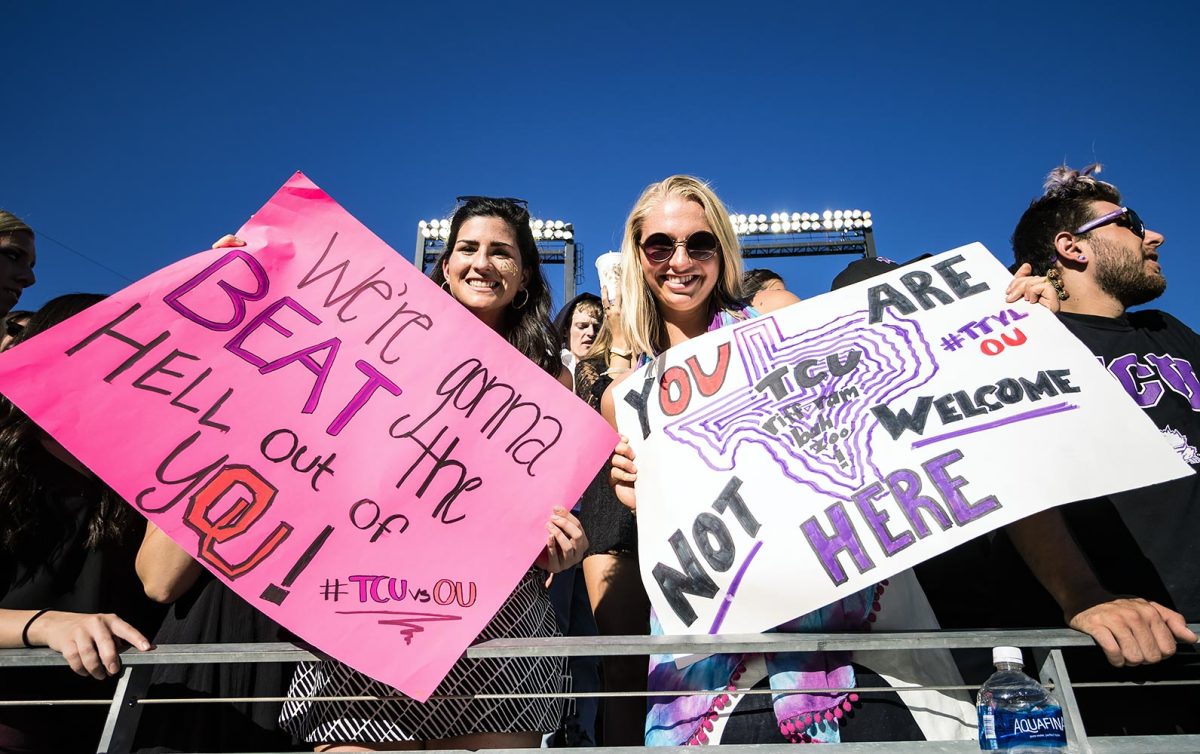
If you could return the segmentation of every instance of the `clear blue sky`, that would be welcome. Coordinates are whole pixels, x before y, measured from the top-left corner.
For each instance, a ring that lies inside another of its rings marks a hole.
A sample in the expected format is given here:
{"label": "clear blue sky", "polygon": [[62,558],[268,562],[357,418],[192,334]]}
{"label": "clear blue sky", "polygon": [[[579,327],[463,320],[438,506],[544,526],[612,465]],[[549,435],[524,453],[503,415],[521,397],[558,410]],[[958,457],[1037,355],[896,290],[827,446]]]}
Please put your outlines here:
{"label": "clear blue sky", "polygon": [[[535,216],[571,219],[587,251],[585,289],[597,290],[592,259],[619,243],[623,219],[643,186],[677,171],[709,178],[734,212],[860,208],[874,212],[878,253],[900,260],[980,239],[1007,264],[1009,231],[1051,167],[1099,160],[1149,226],[1167,235],[1162,258],[1170,287],[1158,304],[1200,329],[1200,298],[1189,291],[1198,269],[1187,224],[1197,213],[1200,14],[1195,3],[618,3],[40,2],[9,0],[3,4],[5,115],[0,121],[0,203],[40,230],[38,284],[21,300],[24,309],[71,290],[114,292],[129,281],[67,251],[52,238],[135,280],[237,228],[294,170],[302,170],[407,258],[411,256],[417,220],[449,211],[458,193],[527,197]],[[806,297],[823,291],[848,258],[780,262],[791,289]]]}

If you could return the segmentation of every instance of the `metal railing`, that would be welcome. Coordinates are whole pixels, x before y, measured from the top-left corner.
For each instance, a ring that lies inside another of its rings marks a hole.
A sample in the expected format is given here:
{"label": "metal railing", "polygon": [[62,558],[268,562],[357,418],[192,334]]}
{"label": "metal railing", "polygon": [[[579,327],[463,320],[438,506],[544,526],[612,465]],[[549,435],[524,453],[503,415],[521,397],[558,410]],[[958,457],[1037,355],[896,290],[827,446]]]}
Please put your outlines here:
{"label": "metal railing", "polygon": [[[468,648],[468,658],[481,659],[532,656],[620,656],[624,655],[893,650],[984,649],[996,646],[1016,646],[1032,650],[1037,661],[1037,673],[1042,683],[1053,689],[1062,706],[1068,734],[1068,751],[1080,754],[1135,753],[1140,754],[1200,752],[1200,735],[1179,735],[1104,737],[1088,736],[1082,724],[1075,688],[1132,685],[1116,682],[1072,683],[1062,652],[1064,648],[1093,646],[1090,637],[1070,629],[1041,629],[1037,630],[1003,630],[847,633],[763,634],[715,636],[650,636],[564,637],[529,639],[496,639]],[[122,657],[124,667],[111,700],[8,701],[3,705],[107,705],[109,709],[97,751],[106,754],[129,752],[143,706],[150,704],[188,704],[241,701],[259,702],[282,701],[285,697],[178,699],[145,698],[154,666],[180,664],[271,663],[325,660],[324,655],[287,643],[165,645],[147,653],[126,652]],[[876,752],[920,752],[924,754],[962,754],[979,751],[976,741],[949,741],[841,743],[837,750],[845,754]],[[58,653],[46,648],[22,649],[0,649],[0,678],[7,667],[60,667],[66,663]],[[769,754],[794,744],[721,745],[723,754]],[[662,692],[576,692],[565,697],[661,696]],[[619,747],[594,747],[585,749],[558,749],[566,754],[619,754]],[[906,687],[887,690],[974,690],[978,685]],[[1200,686],[1200,681],[1164,681],[1136,685]],[[684,751],[686,747],[645,747],[654,753]],[[530,754],[532,750],[498,750]],[[1200,633],[1200,624],[1189,627]],[[343,697],[319,697],[331,701]]]}

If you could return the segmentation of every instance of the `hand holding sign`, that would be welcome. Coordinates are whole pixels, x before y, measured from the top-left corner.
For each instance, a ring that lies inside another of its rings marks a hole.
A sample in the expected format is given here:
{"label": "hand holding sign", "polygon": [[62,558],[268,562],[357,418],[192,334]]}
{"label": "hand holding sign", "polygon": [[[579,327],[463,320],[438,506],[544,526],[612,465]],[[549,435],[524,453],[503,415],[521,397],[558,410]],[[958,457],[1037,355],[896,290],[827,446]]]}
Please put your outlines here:
{"label": "hand holding sign", "polygon": [[622,435],[611,459],[610,476],[610,482],[619,501],[636,513],[637,505],[636,493],[637,471],[635,461],[635,454],[629,442],[628,438]]}

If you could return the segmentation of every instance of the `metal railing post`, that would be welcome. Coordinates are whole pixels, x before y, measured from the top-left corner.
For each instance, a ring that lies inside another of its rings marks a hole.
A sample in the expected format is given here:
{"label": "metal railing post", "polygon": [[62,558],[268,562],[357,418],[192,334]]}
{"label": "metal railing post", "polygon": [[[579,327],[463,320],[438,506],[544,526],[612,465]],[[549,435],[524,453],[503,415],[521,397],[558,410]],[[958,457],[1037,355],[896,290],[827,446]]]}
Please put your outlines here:
{"label": "metal railing post", "polygon": [[125,754],[132,749],[133,740],[142,712],[142,707],[137,701],[147,692],[154,667],[149,665],[135,666],[126,665],[119,679],[97,748],[97,754]]}
{"label": "metal railing post", "polygon": [[1043,648],[1033,648],[1033,654],[1038,666],[1039,681],[1044,685],[1053,685],[1055,694],[1061,703],[1068,740],[1068,751],[1074,754],[1093,754],[1093,749],[1087,735],[1061,649],[1052,649],[1047,651]]}

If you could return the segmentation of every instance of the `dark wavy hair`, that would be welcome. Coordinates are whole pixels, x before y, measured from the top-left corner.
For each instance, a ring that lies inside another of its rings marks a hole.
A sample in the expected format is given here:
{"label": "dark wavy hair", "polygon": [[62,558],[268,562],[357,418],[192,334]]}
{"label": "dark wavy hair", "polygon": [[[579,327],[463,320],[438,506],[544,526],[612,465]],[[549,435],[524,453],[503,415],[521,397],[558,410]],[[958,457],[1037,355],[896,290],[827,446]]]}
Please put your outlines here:
{"label": "dark wavy hair", "polygon": [[569,345],[569,332],[574,312],[580,305],[594,309],[598,321],[602,323],[604,319],[602,301],[600,297],[587,291],[576,296],[565,304],[556,317],[553,324],[554,331],[558,338],[560,350],[567,349]]}
{"label": "dark wavy hair", "polygon": [[509,306],[505,312],[500,333],[510,344],[548,373],[557,376],[562,369],[556,340],[550,328],[551,294],[540,266],[540,256],[533,236],[528,210],[515,200],[486,197],[472,197],[461,203],[452,216],[449,233],[444,249],[429,276],[439,286],[446,282],[443,271],[443,264],[453,252],[461,227],[466,220],[475,217],[496,217],[507,223],[516,235],[522,268],[530,273],[525,289],[528,294],[527,303],[519,309]]}
{"label": "dark wavy hair", "polygon": [[742,294],[747,301],[751,300],[756,294],[772,281],[777,280],[784,284],[782,276],[772,270],[764,268],[747,269],[743,274],[743,287]]}
{"label": "dark wavy hair", "polygon": [[[0,424],[0,547],[21,557],[38,557],[45,554],[37,552],[40,543],[47,541],[49,527],[62,525],[39,504],[45,481],[35,473],[39,467],[35,454],[46,452],[40,445],[41,430],[25,413],[3,397]],[[85,546],[90,549],[124,541],[138,516],[109,486],[98,483],[99,498],[88,519]],[[16,340],[18,345],[104,299],[103,295],[78,293],[64,295],[51,300],[31,316],[25,330]]]}
{"label": "dark wavy hair", "polygon": [[1120,205],[1122,196],[1113,184],[1098,180],[1093,176],[1101,172],[1101,164],[1091,164],[1077,171],[1063,165],[1051,171],[1045,181],[1043,195],[1034,200],[1020,218],[1011,238],[1016,267],[1029,262],[1034,276],[1041,276],[1058,262],[1054,240],[1059,232],[1071,232],[1095,217],[1091,205],[1094,201],[1106,201]]}

